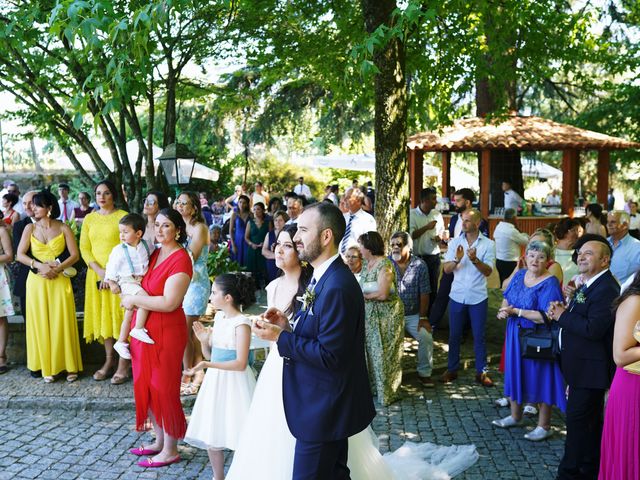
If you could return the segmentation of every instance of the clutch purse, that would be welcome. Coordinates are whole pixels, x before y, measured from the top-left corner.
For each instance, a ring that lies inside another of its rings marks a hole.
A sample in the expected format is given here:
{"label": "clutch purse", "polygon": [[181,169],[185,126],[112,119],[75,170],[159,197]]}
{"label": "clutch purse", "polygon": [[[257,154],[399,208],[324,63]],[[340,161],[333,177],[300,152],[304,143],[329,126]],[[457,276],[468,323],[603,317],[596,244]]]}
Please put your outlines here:
{"label": "clutch purse", "polygon": [[636,361],[623,367],[624,370],[628,372],[636,375],[640,375],[640,361]]}

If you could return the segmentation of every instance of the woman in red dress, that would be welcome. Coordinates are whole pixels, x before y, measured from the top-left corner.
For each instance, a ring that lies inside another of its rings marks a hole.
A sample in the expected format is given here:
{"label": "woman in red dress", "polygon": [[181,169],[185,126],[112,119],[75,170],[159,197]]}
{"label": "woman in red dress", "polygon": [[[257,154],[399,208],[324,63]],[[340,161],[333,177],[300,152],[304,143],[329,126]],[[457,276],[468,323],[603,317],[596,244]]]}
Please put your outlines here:
{"label": "woman in red dress", "polygon": [[182,359],[187,340],[186,320],[182,307],[182,301],[188,288],[192,274],[192,261],[182,245],[186,237],[186,226],[180,214],[172,209],[168,208],[160,211],[156,219],[155,235],[160,247],[151,255],[148,271],[142,281],[142,286],[150,296],[122,296],[122,306],[126,308],[145,307],[150,313],[145,327],[156,344],[146,344],[131,338],[131,347],[137,431],[143,430],[148,419],[152,422],[156,441],[151,445],[132,449],[131,454],[153,456],[138,463],[141,467],[161,467],[180,461],[177,446],[178,439],[183,438],[186,431],[186,422],[180,399],[180,382],[182,370]]}

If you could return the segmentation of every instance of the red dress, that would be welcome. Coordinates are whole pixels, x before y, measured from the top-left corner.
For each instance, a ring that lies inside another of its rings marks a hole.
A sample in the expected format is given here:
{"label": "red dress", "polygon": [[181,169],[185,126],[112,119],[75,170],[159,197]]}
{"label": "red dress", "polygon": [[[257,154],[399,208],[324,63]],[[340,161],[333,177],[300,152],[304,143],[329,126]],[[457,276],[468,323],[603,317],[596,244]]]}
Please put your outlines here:
{"label": "red dress", "polygon": [[[187,332],[186,321],[182,306],[172,312],[149,312],[146,327],[155,344],[147,344],[131,338],[132,367],[136,410],[136,430],[144,430],[150,409],[161,429],[174,438],[183,438],[186,431],[186,422],[180,399],[180,383],[182,371],[182,359],[187,340]],[[159,296],[163,294],[166,279],[175,274],[186,273],[192,277],[192,263],[187,251],[181,248],[170,255],[154,269],[160,249],[156,250],[152,255],[149,262],[149,269],[142,281],[142,286],[149,296]],[[135,316],[130,325],[135,327]]]}

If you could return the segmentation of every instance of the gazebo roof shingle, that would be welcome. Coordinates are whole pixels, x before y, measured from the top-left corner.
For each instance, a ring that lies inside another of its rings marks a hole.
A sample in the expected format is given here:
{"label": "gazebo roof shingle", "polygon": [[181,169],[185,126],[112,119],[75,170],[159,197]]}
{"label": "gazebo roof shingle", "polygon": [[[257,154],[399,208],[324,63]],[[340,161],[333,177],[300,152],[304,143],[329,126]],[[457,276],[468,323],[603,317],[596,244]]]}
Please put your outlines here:
{"label": "gazebo roof shingle", "polygon": [[633,142],[592,131],[534,116],[511,116],[501,123],[488,122],[483,118],[478,117],[456,120],[454,124],[443,128],[442,132],[426,132],[415,134],[407,139],[408,149],[428,151],[469,151],[492,150],[565,150],[569,149],[586,150],[608,150],[634,148],[640,148],[640,143]]}

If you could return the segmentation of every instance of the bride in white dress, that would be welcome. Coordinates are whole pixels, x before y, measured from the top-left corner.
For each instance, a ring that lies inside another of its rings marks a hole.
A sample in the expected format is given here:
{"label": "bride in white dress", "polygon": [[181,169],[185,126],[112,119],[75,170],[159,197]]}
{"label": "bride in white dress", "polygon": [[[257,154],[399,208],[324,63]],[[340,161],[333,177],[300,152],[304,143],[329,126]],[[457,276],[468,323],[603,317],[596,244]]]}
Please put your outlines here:
{"label": "bride in white dress", "polygon": [[[288,480],[292,478],[295,440],[288,428],[284,411],[282,392],[283,361],[277,350],[277,345],[273,344],[260,373],[250,408],[226,480],[244,480],[252,478],[262,478],[268,480]],[[477,461],[478,455],[474,446],[470,445],[463,446],[439,447],[430,443],[416,444],[409,442],[394,452],[383,457],[379,452],[376,437],[371,427],[349,438],[348,463],[352,480],[445,480],[461,472]],[[312,275],[311,266],[301,266],[293,240],[296,229],[295,224],[285,227],[280,233],[275,244],[275,264],[285,273],[266,286],[268,306],[277,308],[289,315],[296,309],[296,297],[300,296]]]}

